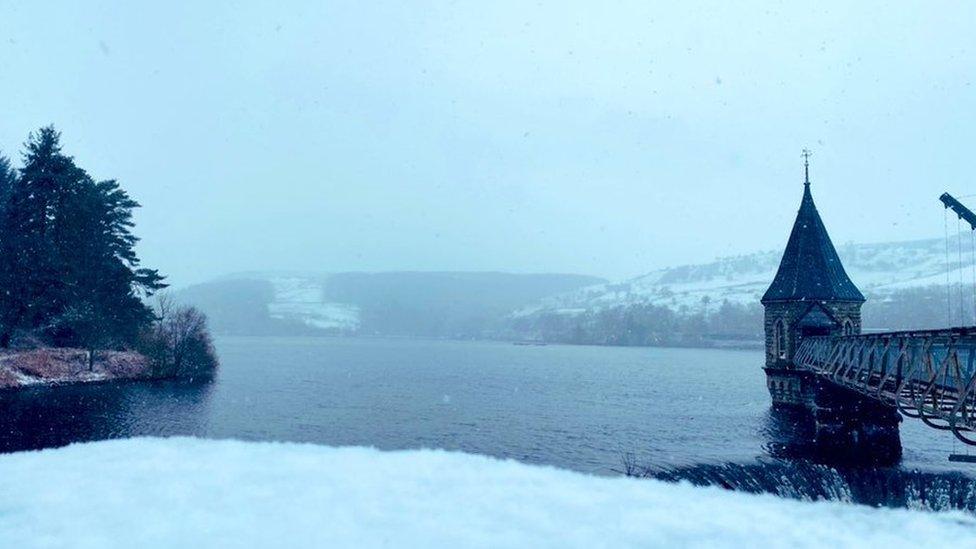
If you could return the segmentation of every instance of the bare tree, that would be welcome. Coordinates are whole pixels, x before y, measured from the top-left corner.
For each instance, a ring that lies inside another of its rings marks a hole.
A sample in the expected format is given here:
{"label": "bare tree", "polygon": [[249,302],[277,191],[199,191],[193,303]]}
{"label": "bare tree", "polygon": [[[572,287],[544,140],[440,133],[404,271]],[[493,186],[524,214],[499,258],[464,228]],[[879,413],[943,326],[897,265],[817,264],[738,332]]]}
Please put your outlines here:
{"label": "bare tree", "polygon": [[650,476],[648,469],[638,463],[636,456],[630,452],[626,452],[621,455],[621,460],[623,468],[622,473],[626,476],[630,477],[645,478]]}
{"label": "bare tree", "polygon": [[209,341],[206,326],[206,317],[197,308],[182,306],[175,309],[168,323],[167,329],[172,355],[173,372],[178,375],[186,371],[191,364],[186,364],[194,357],[190,356],[202,339]]}
{"label": "bare tree", "polygon": [[195,307],[177,304],[168,294],[161,294],[156,299],[153,308],[155,319],[150,333],[144,346],[144,351],[153,362],[156,377],[193,377],[209,375],[217,368],[217,360],[208,329],[206,316]]}

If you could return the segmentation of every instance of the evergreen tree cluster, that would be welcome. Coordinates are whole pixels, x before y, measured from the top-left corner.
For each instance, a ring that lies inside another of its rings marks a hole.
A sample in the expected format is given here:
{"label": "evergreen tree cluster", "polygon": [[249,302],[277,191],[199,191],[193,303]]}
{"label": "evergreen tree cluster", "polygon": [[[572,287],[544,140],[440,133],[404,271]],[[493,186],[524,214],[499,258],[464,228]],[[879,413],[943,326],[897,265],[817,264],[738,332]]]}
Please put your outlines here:
{"label": "evergreen tree cluster", "polygon": [[167,286],[157,270],[142,268],[134,248],[138,238],[132,234],[132,213],[139,205],[114,180],[96,181],[61,150],[60,133],[50,126],[31,134],[25,144],[22,167],[14,169],[8,159],[0,155],[0,346],[8,347],[17,336],[29,336],[55,346],[77,346],[93,349],[111,345],[126,346],[135,342],[141,332],[155,317],[142,299]]}

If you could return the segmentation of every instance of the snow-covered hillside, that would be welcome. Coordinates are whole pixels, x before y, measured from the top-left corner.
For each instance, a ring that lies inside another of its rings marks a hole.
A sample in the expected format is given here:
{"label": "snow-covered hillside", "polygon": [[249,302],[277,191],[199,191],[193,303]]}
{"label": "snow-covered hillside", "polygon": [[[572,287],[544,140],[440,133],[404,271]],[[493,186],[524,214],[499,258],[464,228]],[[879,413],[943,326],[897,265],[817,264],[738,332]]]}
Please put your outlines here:
{"label": "snow-covered hillside", "polygon": [[268,307],[271,318],[289,321],[296,321],[311,327],[351,332],[356,330],[360,324],[360,308],[354,304],[330,302],[324,299],[322,275],[290,276],[272,275],[267,277],[273,288],[273,298]]}
{"label": "snow-covered hillside", "polygon": [[976,547],[976,519],[960,512],[942,513],[885,509],[834,502],[803,502],[660,481],[601,477],[466,454],[427,450],[386,452],[365,448],[334,448],[305,444],[240,442],[175,438],[119,440],[75,445],[60,449],[0,455],[0,547],[31,547],[477,547],[916,547],[944,539],[959,547]]}
{"label": "snow-covered hillside", "polygon": [[[666,268],[623,282],[597,285],[546,299],[535,305],[518,311],[517,317],[543,312],[570,314],[647,303],[668,307],[677,310],[712,311],[724,301],[740,304],[756,304],[774,277],[782,252],[777,251],[722,258],[710,263]],[[878,298],[900,289],[946,284],[946,243],[944,239],[871,244],[849,244],[836,247],[851,278],[866,295]],[[967,234],[960,242],[953,238],[949,243],[950,281],[955,284],[962,280],[965,285],[972,285],[972,245]]]}

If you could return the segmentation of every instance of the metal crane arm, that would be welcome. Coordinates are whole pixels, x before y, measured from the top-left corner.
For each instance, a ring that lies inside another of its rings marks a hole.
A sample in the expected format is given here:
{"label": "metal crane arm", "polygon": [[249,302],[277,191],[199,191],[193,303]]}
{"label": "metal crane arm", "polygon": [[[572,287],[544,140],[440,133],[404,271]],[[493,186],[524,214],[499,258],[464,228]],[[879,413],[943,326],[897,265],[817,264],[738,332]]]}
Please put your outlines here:
{"label": "metal crane arm", "polygon": [[976,215],[970,210],[948,193],[943,193],[939,198],[946,208],[952,209],[958,216],[969,224],[972,230],[976,230]]}

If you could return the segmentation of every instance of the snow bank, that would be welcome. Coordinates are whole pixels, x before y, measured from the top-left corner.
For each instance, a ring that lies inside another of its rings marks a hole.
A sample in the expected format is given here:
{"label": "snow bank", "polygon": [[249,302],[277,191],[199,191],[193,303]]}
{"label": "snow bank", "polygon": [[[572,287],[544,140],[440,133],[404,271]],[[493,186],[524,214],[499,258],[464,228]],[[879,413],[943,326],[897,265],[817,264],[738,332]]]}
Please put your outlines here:
{"label": "snow bank", "polygon": [[566,471],[443,451],[381,452],[373,449],[189,439],[133,439],[76,445],[60,449],[0,456],[0,547],[432,547],[850,547],[915,547],[937,540],[951,540],[956,547],[976,546],[976,519],[966,515],[875,509],[828,502],[809,503],[645,480],[594,477]]}

